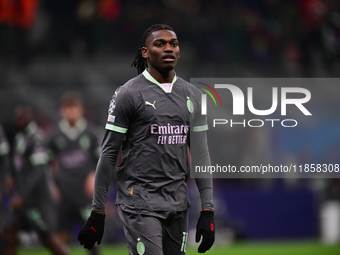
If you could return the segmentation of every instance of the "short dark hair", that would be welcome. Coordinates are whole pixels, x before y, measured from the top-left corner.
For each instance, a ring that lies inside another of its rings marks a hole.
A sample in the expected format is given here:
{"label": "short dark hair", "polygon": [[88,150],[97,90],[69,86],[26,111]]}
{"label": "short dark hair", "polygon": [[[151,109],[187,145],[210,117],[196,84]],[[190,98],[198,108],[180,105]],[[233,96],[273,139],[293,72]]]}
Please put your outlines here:
{"label": "short dark hair", "polygon": [[83,105],[83,101],[81,96],[78,93],[74,92],[67,92],[62,96],[60,102],[61,100],[61,107],[67,107],[79,105],[81,106]]}
{"label": "short dark hair", "polygon": [[33,118],[33,111],[32,106],[28,105],[18,105],[14,108],[14,112],[15,116],[26,116],[24,117],[30,120],[34,119]]}
{"label": "short dark hair", "polygon": [[137,68],[138,74],[142,73],[147,67],[147,61],[142,55],[141,51],[142,47],[145,47],[145,44],[147,39],[150,35],[152,33],[156,31],[163,30],[163,29],[173,31],[174,33],[174,31],[169,25],[165,24],[155,24],[151,26],[144,32],[144,34],[142,40],[142,44],[138,49],[136,56],[131,66]]}

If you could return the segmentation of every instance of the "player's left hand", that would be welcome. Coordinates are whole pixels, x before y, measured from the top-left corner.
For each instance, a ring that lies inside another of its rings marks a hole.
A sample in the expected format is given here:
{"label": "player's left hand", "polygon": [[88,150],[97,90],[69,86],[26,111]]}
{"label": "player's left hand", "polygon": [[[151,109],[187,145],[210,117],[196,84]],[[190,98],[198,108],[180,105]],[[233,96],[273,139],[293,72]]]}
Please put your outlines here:
{"label": "player's left hand", "polygon": [[199,254],[200,253],[204,253],[211,248],[214,242],[215,238],[215,232],[214,215],[214,211],[201,211],[201,212],[196,228],[196,242],[197,244],[200,240],[202,235],[202,241],[198,249]]}
{"label": "player's left hand", "polygon": [[91,250],[96,242],[99,246],[101,244],[101,240],[104,232],[105,216],[104,214],[100,214],[93,211],[92,211],[90,216],[80,231],[78,235],[78,241],[80,241],[80,244],[84,246],[85,249]]}

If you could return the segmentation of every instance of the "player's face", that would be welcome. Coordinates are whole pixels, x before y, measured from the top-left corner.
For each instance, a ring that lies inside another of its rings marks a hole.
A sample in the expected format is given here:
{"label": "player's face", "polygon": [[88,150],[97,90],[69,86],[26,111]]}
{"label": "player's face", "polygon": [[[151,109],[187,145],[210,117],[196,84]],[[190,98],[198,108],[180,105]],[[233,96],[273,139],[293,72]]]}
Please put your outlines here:
{"label": "player's face", "polygon": [[71,126],[75,125],[75,124],[83,115],[83,108],[81,105],[77,104],[75,105],[71,105],[62,107],[61,112],[62,116],[66,119]]}
{"label": "player's face", "polygon": [[15,114],[15,123],[17,127],[20,131],[24,130],[30,122],[31,120],[31,118],[27,112],[24,111],[26,110],[19,109]]}
{"label": "player's face", "polygon": [[146,41],[146,47],[143,47],[142,50],[143,57],[148,59],[148,63],[149,69],[153,68],[161,72],[173,70],[177,63],[179,56],[180,49],[179,48],[179,43],[176,34],[172,31],[164,29],[162,30],[156,31],[150,34]]}

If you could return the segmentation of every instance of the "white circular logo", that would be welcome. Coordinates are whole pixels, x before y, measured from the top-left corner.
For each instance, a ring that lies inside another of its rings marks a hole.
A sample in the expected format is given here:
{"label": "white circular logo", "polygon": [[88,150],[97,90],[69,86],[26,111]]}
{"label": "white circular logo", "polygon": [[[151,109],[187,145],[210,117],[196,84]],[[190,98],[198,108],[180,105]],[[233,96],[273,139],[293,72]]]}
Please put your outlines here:
{"label": "white circular logo", "polygon": [[187,108],[190,113],[193,113],[194,111],[194,106],[192,102],[188,96],[187,98]]}
{"label": "white circular logo", "polygon": [[139,255],[143,255],[145,252],[145,247],[144,243],[140,241],[140,238],[138,238],[137,241],[138,241],[137,246],[137,251]]}

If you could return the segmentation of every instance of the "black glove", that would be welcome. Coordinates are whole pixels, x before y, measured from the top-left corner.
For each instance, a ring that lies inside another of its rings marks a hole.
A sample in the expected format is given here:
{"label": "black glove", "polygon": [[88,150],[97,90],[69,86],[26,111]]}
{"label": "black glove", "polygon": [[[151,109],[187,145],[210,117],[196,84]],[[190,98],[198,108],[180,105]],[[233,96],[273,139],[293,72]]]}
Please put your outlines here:
{"label": "black glove", "polygon": [[79,239],[81,245],[84,245],[84,248],[91,250],[96,242],[99,244],[97,245],[101,244],[101,240],[103,236],[105,219],[105,215],[97,213],[92,211],[90,216],[80,231],[78,235],[78,241]]}
{"label": "black glove", "polygon": [[201,212],[196,228],[196,242],[197,244],[200,240],[202,234],[203,238],[198,250],[199,253],[203,253],[210,249],[212,246],[214,242],[215,238],[215,232],[214,215],[214,211],[201,211]]}

